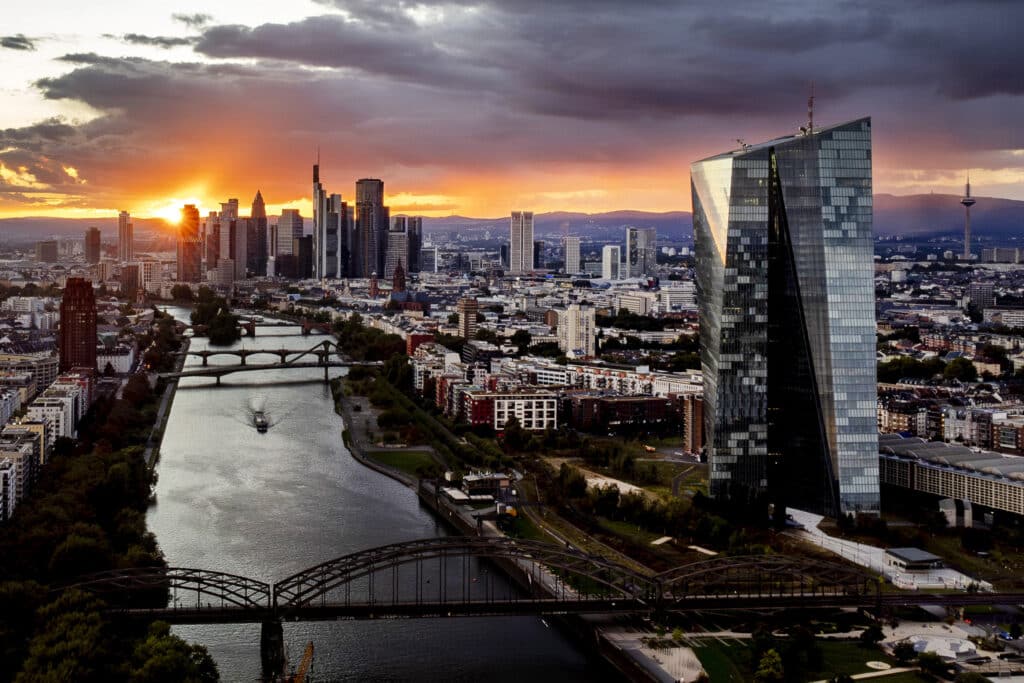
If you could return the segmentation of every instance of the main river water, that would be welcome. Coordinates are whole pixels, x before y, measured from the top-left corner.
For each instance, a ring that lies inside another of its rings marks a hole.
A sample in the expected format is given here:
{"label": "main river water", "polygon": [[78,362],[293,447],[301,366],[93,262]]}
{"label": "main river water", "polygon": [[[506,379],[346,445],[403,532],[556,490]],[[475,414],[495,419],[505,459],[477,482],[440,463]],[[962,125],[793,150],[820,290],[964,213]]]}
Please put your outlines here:
{"label": "main river water", "polygon": [[[318,370],[272,370],[228,375],[217,388],[213,379],[183,379],[174,399],[160,450],[156,499],[147,520],[171,566],[217,570],[273,582],[321,562],[361,549],[448,533],[408,488],[357,463],[342,445],[342,420],[334,411],[330,392]],[[309,640],[315,644],[315,680],[581,681],[607,678],[605,666],[593,663],[556,630],[535,617],[513,617],[284,624],[286,648],[294,667]],[[175,628],[178,635],[206,646],[216,660],[224,681],[252,681],[260,679],[259,625],[214,625]],[[300,336],[298,327],[259,327],[256,339],[246,338],[230,347],[252,349],[308,349],[323,338]],[[252,427],[252,410],[264,410],[272,427],[263,435]],[[237,357],[211,357],[210,364],[237,364]],[[191,350],[207,349],[206,339],[193,339]],[[171,313],[186,321],[188,310],[170,308]],[[185,367],[200,365],[202,360],[190,356]],[[247,362],[269,362],[275,359],[262,355]]]}

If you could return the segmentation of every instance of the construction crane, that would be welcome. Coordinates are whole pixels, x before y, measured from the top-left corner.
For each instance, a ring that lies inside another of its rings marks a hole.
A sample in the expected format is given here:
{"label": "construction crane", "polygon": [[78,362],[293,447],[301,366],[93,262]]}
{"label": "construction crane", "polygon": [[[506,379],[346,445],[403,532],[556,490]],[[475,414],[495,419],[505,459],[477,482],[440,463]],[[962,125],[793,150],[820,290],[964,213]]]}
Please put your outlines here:
{"label": "construction crane", "polygon": [[291,679],[291,683],[305,683],[306,678],[312,663],[314,652],[314,646],[312,640],[306,646],[303,657],[295,674]]}

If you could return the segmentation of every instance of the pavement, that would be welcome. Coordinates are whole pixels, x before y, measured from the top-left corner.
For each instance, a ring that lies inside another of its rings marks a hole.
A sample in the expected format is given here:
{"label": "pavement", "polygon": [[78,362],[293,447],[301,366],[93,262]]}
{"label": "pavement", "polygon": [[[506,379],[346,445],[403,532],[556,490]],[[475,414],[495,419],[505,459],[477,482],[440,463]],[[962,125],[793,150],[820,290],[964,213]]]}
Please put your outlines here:
{"label": "pavement", "polygon": [[951,568],[945,568],[921,572],[906,573],[887,565],[885,559],[885,549],[879,547],[835,537],[826,533],[817,527],[824,518],[820,515],[805,511],[790,509],[793,520],[805,528],[795,529],[784,532],[789,535],[814,544],[858,565],[869,569],[883,575],[899,588],[914,590],[939,588],[965,590],[972,584],[976,584],[983,590],[992,590],[991,584],[974,578]]}

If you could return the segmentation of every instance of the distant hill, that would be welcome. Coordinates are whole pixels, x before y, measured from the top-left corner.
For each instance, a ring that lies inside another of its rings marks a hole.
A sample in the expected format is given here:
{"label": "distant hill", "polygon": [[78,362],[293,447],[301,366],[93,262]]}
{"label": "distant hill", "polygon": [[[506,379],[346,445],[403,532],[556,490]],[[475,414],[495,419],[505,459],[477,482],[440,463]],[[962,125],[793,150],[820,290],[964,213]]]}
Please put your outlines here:
{"label": "distant hill", "polygon": [[[874,226],[876,234],[886,236],[905,234],[917,236],[962,233],[964,226],[964,208],[959,204],[960,196],[935,194],[897,196],[877,193],[874,197]],[[1024,236],[1024,201],[985,197],[977,197],[977,202],[971,209],[972,235],[1001,239],[1016,236]]]}
{"label": "distant hill", "polygon": [[[659,239],[673,241],[692,241],[692,217],[689,212],[677,211],[660,213],[629,210],[594,214],[571,212],[540,213],[535,216],[535,234],[538,239],[556,240],[565,232],[594,240],[621,239],[623,226],[656,227]],[[908,235],[921,237],[963,232],[963,209],[956,195],[929,194],[900,196],[877,193],[874,197],[874,231],[879,236]],[[113,217],[104,219],[73,219],[37,217],[0,219],[0,242],[13,243],[31,242],[52,236],[81,237],[88,226],[100,227],[106,240],[116,239],[117,219]],[[976,235],[1000,240],[1024,235],[1024,201],[979,196],[972,212],[972,232]],[[446,217],[424,217],[424,229],[429,235],[447,231],[480,238],[489,230],[495,239],[508,233],[509,217],[477,218],[453,215]],[[174,228],[161,219],[134,218],[136,233],[148,232],[174,234]],[[307,216],[305,229],[310,230],[310,220]]]}

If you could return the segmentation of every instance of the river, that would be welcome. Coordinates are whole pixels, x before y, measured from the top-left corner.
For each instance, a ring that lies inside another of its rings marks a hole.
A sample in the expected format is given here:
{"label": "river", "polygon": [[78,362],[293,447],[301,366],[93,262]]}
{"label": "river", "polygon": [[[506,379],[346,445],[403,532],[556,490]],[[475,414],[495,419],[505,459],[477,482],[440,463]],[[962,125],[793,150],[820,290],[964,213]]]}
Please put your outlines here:
{"label": "river", "polygon": [[[342,419],[335,414],[329,388],[322,381],[322,370],[255,371],[227,376],[217,388],[213,379],[183,379],[174,399],[161,446],[155,503],[147,518],[170,565],[215,570],[272,582],[334,557],[385,544],[448,534],[408,488],[357,463],[341,444]],[[293,667],[309,641],[315,644],[314,680],[589,681],[608,678],[606,666],[592,661],[560,633],[535,616],[284,624],[285,645]],[[260,679],[259,625],[176,626],[175,632],[210,649],[224,681],[254,681]],[[321,339],[300,336],[298,327],[259,327],[256,339],[244,338],[231,349],[307,349]],[[272,426],[262,435],[252,427],[252,410],[264,410]],[[211,357],[210,364],[237,364],[235,356]],[[191,350],[208,349],[206,339],[193,339]],[[169,312],[187,321],[186,309],[169,308]],[[190,357],[185,367],[202,364],[200,358]],[[272,357],[263,355],[248,362],[270,362]]]}

